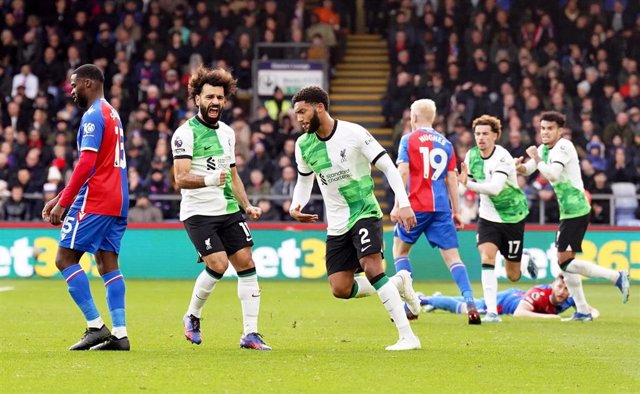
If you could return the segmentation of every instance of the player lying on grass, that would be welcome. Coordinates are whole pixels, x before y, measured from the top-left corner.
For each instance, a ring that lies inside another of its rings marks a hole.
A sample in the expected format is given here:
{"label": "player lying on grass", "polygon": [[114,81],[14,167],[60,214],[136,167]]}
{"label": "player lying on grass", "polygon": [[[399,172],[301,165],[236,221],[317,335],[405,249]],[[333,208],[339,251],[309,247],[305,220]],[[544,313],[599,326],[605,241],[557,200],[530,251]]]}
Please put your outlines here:
{"label": "player lying on grass", "polygon": [[[497,309],[499,314],[510,315],[517,317],[552,318],[560,318],[559,314],[572,307],[576,308],[573,298],[569,296],[569,292],[562,275],[559,275],[553,283],[535,286],[526,291],[516,288],[511,288],[497,294]],[[434,310],[445,310],[459,314],[467,314],[466,305],[462,297],[455,297],[443,296],[436,292],[433,296],[419,296],[425,312],[430,312]],[[487,307],[484,299],[475,299],[475,305],[480,313],[486,313]],[[599,317],[599,312],[594,308],[589,306],[593,318]]]}

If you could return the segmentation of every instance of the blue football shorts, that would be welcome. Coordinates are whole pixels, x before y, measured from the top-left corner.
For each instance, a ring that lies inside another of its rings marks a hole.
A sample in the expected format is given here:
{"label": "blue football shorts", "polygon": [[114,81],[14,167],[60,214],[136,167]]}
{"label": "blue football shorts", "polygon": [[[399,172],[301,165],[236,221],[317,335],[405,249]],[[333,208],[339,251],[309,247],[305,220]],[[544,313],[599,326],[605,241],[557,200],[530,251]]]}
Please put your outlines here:
{"label": "blue football shorts", "polygon": [[407,232],[403,226],[396,224],[394,232],[394,236],[399,237],[404,243],[414,244],[423,233],[432,247],[436,247],[446,250],[459,247],[457,235],[451,212],[416,212],[417,225]]}
{"label": "blue football shorts", "polygon": [[87,213],[82,213],[76,209],[71,209],[68,213],[63,222],[60,237],[59,246],[78,251],[88,252],[94,254],[99,250],[110,251],[119,254],[120,246],[127,224],[127,217],[110,216]]}

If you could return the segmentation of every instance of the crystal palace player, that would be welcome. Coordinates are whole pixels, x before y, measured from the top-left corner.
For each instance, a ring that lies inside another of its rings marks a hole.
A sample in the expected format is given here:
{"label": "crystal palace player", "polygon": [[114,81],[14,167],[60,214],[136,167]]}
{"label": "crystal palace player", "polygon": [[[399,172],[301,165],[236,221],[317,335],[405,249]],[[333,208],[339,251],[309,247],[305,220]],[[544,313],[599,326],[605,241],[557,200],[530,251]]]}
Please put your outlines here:
{"label": "crystal palace player", "polygon": [[[561,274],[552,284],[538,285],[526,291],[519,289],[513,288],[497,293],[497,310],[500,315],[512,315],[516,317],[559,318],[559,315],[571,307],[575,308],[575,302],[570,296],[564,279]],[[420,296],[421,303],[426,311],[439,310],[445,310],[458,314],[466,313],[466,305],[461,297],[449,297],[440,295],[437,293],[432,296]],[[474,299],[475,304],[480,313],[486,313],[488,306],[483,299]],[[597,317],[599,313],[595,308],[588,306],[593,317]]]}
{"label": "crystal palace player", "polygon": [[[72,346],[69,350],[130,350],[125,323],[125,283],[118,266],[118,256],[121,240],[127,226],[128,196],[128,185],[122,124],[116,111],[104,98],[103,87],[104,77],[98,66],[86,64],[77,68],[71,76],[72,96],[80,108],[88,108],[82,118],[77,138],[80,157],[66,188],[46,205],[42,213],[43,219],[54,225],[59,225],[66,209],[69,208],[62,227],[56,261],[56,265],[67,282],[69,292],[87,321],[88,327],[82,339]],[[113,324],[112,332],[107,329],[96,307],[90,290],[88,278],[79,263],[80,259],[85,252],[94,253],[98,269],[105,283],[107,302]]]}
{"label": "crystal palace player", "polygon": [[[399,170],[405,184],[409,183],[410,189],[409,198],[411,206],[416,213],[417,225],[410,231],[396,224],[393,249],[396,271],[406,270],[412,272],[412,267],[408,256],[412,246],[423,233],[433,248],[438,247],[445,262],[468,305],[468,324],[482,324],[473,302],[473,294],[466,269],[459,255],[456,227],[462,228],[462,221],[459,214],[459,203],[458,184],[456,172],[456,161],[452,145],[447,139],[431,127],[436,116],[436,107],[434,101],[427,99],[420,99],[411,104],[411,124],[413,132],[402,137],[397,161]],[[396,220],[398,205],[397,199],[390,218]]]}

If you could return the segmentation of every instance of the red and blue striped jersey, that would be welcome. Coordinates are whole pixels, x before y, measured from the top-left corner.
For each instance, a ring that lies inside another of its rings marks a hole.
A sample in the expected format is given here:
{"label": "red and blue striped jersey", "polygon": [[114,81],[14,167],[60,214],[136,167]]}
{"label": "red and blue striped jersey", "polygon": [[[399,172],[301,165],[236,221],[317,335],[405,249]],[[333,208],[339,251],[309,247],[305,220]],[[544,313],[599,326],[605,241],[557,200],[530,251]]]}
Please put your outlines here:
{"label": "red and blue striped jersey", "polygon": [[83,212],[111,216],[127,217],[129,201],[128,182],[124,142],[124,132],[120,118],[116,110],[104,99],[99,99],[92,104],[82,117],[77,136],[78,152],[90,150],[97,152],[96,163],[89,178],[81,188],[71,207]]}
{"label": "red and blue striped jersey", "polygon": [[450,212],[451,210],[448,192],[445,181],[448,171],[456,171],[456,160],[452,145],[444,136],[432,129],[418,129],[402,137],[399,149],[397,164],[404,163],[409,163],[409,199],[413,210],[417,212]]}

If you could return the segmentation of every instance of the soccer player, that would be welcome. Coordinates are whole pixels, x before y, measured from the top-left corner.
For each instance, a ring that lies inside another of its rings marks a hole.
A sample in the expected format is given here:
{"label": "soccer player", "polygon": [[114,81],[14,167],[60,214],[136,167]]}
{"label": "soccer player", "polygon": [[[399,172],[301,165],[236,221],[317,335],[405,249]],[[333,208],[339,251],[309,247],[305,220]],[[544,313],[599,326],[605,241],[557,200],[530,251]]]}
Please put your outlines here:
{"label": "soccer player", "polygon": [[[438,247],[445,262],[468,305],[468,324],[482,324],[473,302],[473,294],[466,268],[459,255],[456,228],[462,228],[463,223],[459,213],[459,196],[455,157],[452,144],[443,136],[433,129],[432,125],[436,115],[436,106],[433,100],[421,99],[412,103],[410,110],[412,132],[402,137],[400,144],[397,163],[404,184],[408,183],[410,188],[409,199],[417,218],[417,225],[413,228],[396,225],[394,235],[393,253],[396,272],[413,270],[408,256],[412,247],[423,233],[432,247]],[[390,215],[394,221],[398,215],[398,199]]]}
{"label": "soccer player", "polygon": [[[518,186],[514,159],[506,149],[496,144],[502,133],[500,121],[493,116],[483,115],[472,122],[476,145],[467,152],[465,160],[461,165],[461,171],[457,180],[468,189],[480,194],[479,220],[477,230],[477,242],[482,264],[482,282],[487,313],[482,322],[501,322],[497,309],[497,300],[498,282],[495,273],[496,254],[498,250],[504,257],[507,276],[512,282],[521,278],[521,262],[523,255],[524,221],[529,213],[526,197]],[[535,279],[537,275],[537,266],[527,255],[529,274]]]}
{"label": "soccer player", "polygon": [[[538,285],[526,291],[517,288],[513,288],[497,293],[497,309],[499,314],[517,317],[552,318],[559,318],[561,313],[570,308],[575,306],[574,300],[570,296],[562,274],[552,284]],[[466,306],[461,297],[449,297],[436,294],[432,296],[420,296],[421,303],[428,312],[435,310],[445,310],[459,314],[466,313]],[[488,306],[485,299],[474,299],[475,304],[480,313],[488,313]],[[588,306],[594,319],[600,314],[595,308]]]}
{"label": "soccer player", "polygon": [[[63,222],[55,264],[65,279],[72,298],[84,315],[88,326],[82,339],[70,347],[70,350],[129,350],[130,346],[125,323],[125,281],[117,263],[121,241],[127,225],[128,197],[128,186],[123,127],[118,113],[104,98],[103,86],[104,76],[99,68],[91,64],[86,64],[77,68],[71,75],[72,98],[80,108],[88,108],[82,117],[77,136],[79,159],[66,188],[57,196],[46,204],[42,212],[43,219],[56,226],[60,224],[67,208],[70,208]],[[85,252],[94,254],[99,272],[103,279],[106,289],[106,298],[113,325],[112,332],[106,327],[96,307],[90,289],[88,279],[79,262]]]}
{"label": "soccer player", "polygon": [[627,270],[614,271],[586,261],[575,259],[576,254],[582,251],[581,245],[589,223],[591,207],[587,199],[583,185],[577,153],[573,144],[562,136],[565,118],[562,114],[554,111],[541,113],[540,132],[542,143],[539,147],[531,146],[525,151],[532,158],[522,165],[523,157],[516,159],[517,172],[528,176],[537,169],[551,184],[557,197],[560,213],[560,224],[556,239],[558,264],[565,273],[565,280],[576,304],[576,313],[566,321],[591,321],[592,317],[582,287],[580,275],[591,277],[608,279],[621,290],[623,303],[627,303],[629,296],[629,274]]}
{"label": "soccer player", "polygon": [[185,338],[192,343],[199,345],[202,341],[200,319],[204,305],[231,262],[238,275],[238,295],[242,308],[244,331],[239,343],[241,348],[260,350],[271,350],[258,332],[258,320],[260,301],[260,289],[251,250],[253,240],[248,226],[240,211],[241,207],[249,218],[255,220],[262,215],[261,209],[250,204],[242,182],[235,167],[235,135],[233,129],[219,120],[227,100],[236,90],[236,82],[227,70],[199,67],[191,77],[189,83],[189,95],[198,108],[198,114],[188,120],[175,131],[171,143],[174,160],[175,180],[181,191],[180,218],[200,258],[205,264],[205,268],[196,280],[188,309],[183,319]]}
{"label": "soccer player", "polygon": [[[326,268],[333,295],[337,298],[355,298],[377,294],[396,325],[399,335],[398,342],[385,349],[394,351],[420,349],[420,341],[414,334],[409,324],[398,288],[386,275],[382,266],[383,235],[382,228],[382,213],[373,191],[374,186],[371,171],[372,163],[384,173],[399,202],[398,217],[401,223],[408,228],[415,226],[415,216],[411,208],[399,174],[392,161],[383,148],[366,129],[357,124],[332,118],[329,113],[329,96],[321,87],[311,86],[302,89],[293,96],[294,112],[305,133],[296,140],[295,153],[299,176],[295,186],[290,212],[292,218],[304,223],[317,221],[318,215],[301,212],[310,199],[315,174],[325,203],[327,215]],[[407,281],[404,291],[411,285],[409,275],[397,276],[398,280]],[[354,273],[362,269],[366,276],[354,277]],[[411,293],[415,298],[415,306],[420,310],[419,301],[411,289]]]}

